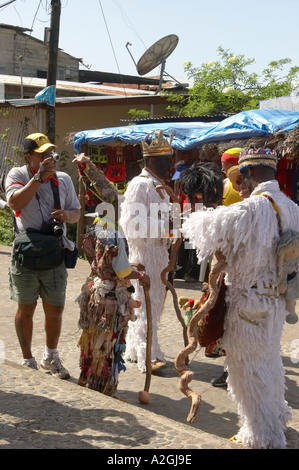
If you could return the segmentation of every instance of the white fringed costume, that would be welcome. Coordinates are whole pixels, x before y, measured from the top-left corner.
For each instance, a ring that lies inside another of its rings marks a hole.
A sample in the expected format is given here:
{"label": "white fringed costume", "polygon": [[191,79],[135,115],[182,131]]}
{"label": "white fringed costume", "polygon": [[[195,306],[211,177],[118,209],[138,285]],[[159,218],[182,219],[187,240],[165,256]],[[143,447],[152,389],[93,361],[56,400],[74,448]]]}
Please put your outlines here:
{"label": "white fringed costume", "polygon": [[285,388],[284,370],[280,354],[280,343],[283,327],[287,313],[284,298],[278,294],[278,288],[273,286],[277,276],[276,244],[279,235],[276,214],[270,201],[259,194],[264,193],[271,195],[279,208],[283,231],[290,228],[299,231],[299,207],[284,195],[280,190],[276,179],[261,184],[254,190],[250,197],[242,202],[225,207],[221,206],[214,210],[202,211],[191,214],[190,218],[184,222],[182,232],[197,249],[199,262],[219,250],[225,255],[227,263],[225,270],[226,274],[228,312],[226,318],[223,345],[226,351],[226,362],[228,373],[228,390],[232,398],[236,402],[242,426],[235,438],[246,446],[257,448],[286,448],[285,430],[287,422],[291,417],[291,409],[285,400]]}
{"label": "white fringed costume", "polygon": [[[129,257],[130,263],[142,263],[151,282],[150,295],[152,318],[152,341],[151,358],[152,362],[159,360],[164,361],[164,354],[161,350],[158,340],[158,327],[166,295],[166,287],[161,280],[161,273],[167,266],[169,261],[168,248],[168,239],[152,238],[150,234],[150,227],[155,232],[162,223],[155,216],[155,210],[150,215],[150,204],[154,203],[163,205],[162,209],[169,210],[169,196],[162,190],[162,198],[155,186],[162,184],[143,168],[141,175],[132,179],[128,185],[125,195],[125,199],[121,206],[120,224],[125,233],[129,247]],[[135,293],[133,297],[141,300],[142,306],[134,311],[137,316],[136,322],[129,322],[129,328],[127,334],[125,360],[136,361],[140,370],[145,373],[147,325],[146,309],[143,289],[137,281],[131,281],[135,288]],[[136,212],[136,203],[142,204],[145,209],[137,223]],[[143,238],[136,235],[136,226]]]}

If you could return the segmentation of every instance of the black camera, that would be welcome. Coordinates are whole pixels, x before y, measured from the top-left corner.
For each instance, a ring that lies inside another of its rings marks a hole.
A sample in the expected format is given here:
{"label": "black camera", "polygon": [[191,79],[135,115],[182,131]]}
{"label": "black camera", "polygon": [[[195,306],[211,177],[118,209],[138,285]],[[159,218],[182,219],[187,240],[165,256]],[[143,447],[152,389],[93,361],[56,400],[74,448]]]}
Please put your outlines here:
{"label": "black camera", "polygon": [[51,220],[47,222],[43,222],[41,229],[41,233],[48,235],[53,235],[57,237],[59,237],[63,235],[63,224],[59,221],[55,219],[51,219]]}

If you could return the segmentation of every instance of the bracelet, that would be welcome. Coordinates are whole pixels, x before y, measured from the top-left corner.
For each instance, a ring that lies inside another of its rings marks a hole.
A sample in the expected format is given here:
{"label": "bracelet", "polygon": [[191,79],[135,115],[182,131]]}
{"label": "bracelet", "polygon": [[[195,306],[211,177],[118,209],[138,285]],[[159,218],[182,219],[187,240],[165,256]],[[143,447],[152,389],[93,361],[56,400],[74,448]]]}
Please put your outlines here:
{"label": "bracelet", "polygon": [[33,175],[33,179],[38,182],[43,183],[43,181],[42,176],[40,171],[39,171]]}

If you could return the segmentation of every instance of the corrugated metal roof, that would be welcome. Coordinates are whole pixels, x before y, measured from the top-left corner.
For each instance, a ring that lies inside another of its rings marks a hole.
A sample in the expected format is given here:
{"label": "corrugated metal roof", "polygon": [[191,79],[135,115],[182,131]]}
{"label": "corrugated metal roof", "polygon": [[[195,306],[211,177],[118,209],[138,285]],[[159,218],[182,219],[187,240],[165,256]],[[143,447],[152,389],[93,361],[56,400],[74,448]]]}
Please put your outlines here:
{"label": "corrugated metal roof", "polygon": [[[103,101],[123,100],[125,96],[113,95],[107,95],[97,96],[85,96],[63,97],[56,97],[56,105],[59,104],[85,103],[95,103]],[[28,107],[38,105],[42,106],[44,104],[36,100],[37,99],[31,98],[33,99],[12,99],[0,100],[0,105],[6,105],[8,104],[13,107]],[[142,95],[138,95],[134,96],[127,96],[126,100],[140,99],[145,100],[161,100],[161,97],[157,95],[152,96]]]}
{"label": "corrugated metal roof", "polygon": [[159,78],[145,77],[136,76],[120,74],[107,72],[97,71],[83,70],[79,70],[79,79],[80,83],[96,82],[103,83],[112,83],[116,84],[117,83],[132,84],[139,85],[137,84],[159,85]]}
{"label": "corrugated metal roof", "polygon": [[213,115],[187,116],[163,116],[145,119],[128,120],[122,119],[120,121],[137,124],[148,124],[158,122],[164,123],[165,122],[209,122],[221,121],[228,117],[233,115],[235,113],[223,113],[225,114]]}
{"label": "corrugated metal roof", "polygon": [[[79,93],[86,93],[96,95],[119,95],[123,96],[134,95],[154,95],[156,92],[151,91],[120,87],[115,87],[76,82],[61,81],[57,80],[56,85],[56,90],[63,91],[71,91]],[[42,89],[47,87],[47,80],[33,77],[23,77],[7,75],[0,75],[0,82],[9,85],[14,85],[30,87],[34,87]]]}

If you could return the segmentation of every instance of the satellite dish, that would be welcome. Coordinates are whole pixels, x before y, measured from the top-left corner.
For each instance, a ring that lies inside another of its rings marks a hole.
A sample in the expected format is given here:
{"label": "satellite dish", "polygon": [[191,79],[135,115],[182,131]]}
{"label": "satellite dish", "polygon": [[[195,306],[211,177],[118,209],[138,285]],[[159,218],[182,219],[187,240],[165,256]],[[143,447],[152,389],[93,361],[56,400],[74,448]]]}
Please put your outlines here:
{"label": "satellite dish", "polygon": [[134,63],[136,68],[139,75],[144,75],[148,73],[156,67],[162,64],[161,68],[159,86],[156,94],[160,92],[162,87],[162,82],[164,73],[170,77],[175,81],[180,84],[181,87],[187,88],[187,86],[180,83],[173,77],[165,72],[165,65],[167,57],[171,54],[176,47],[178,43],[179,39],[177,35],[172,34],[162,38],[152,45],[142,56],[139,60],[137,65],[128,47],[132,45],[131,43],[127,42],[126,47]]}
{"label": "satellite dish", "polygon": [[148,73],[159,65],[161,64],[165,66],[166,60],[176,47],[178,43],[179,39],[177,35],[172,34],[164,37],[153,44],[142,56],[139,60],[137,64],[137,71],[140,75],[144,75]]}
{"label": "satellite dish", "polygon": [[[179,40],[177,35],[172,34],[164,37],[152,45],[142,56],[136,65],[135,61],[134,61],[137,71],[139,75],[144,75],[148,73],[155,68],[161,64],[162,65],[160,75],[159,87],[156,93],[160,93],[162,86],[163,74],[164,74],[166,59],[173,51],[177,45]],[[132,44],[127,43],[126,47]],[[130,52],[129,52],[132,58],[133,58]]]}

